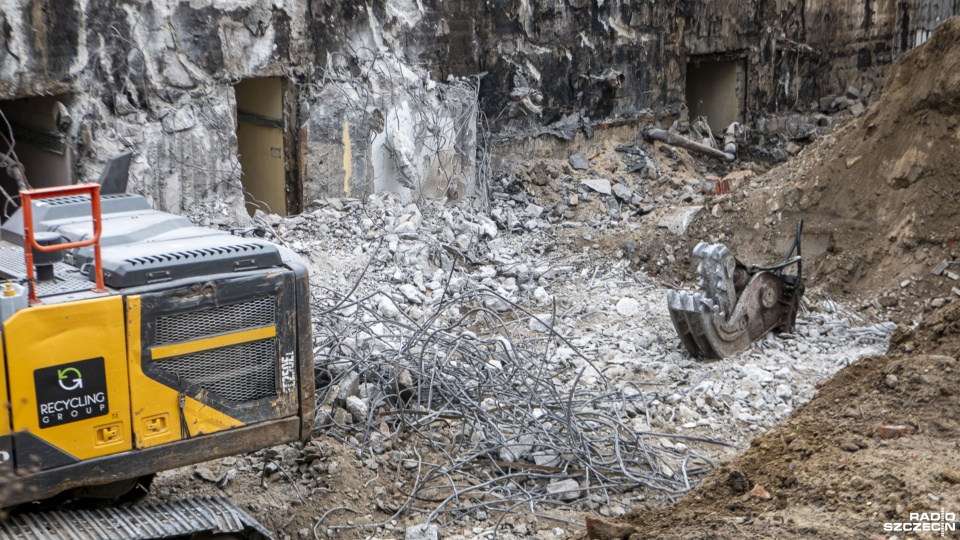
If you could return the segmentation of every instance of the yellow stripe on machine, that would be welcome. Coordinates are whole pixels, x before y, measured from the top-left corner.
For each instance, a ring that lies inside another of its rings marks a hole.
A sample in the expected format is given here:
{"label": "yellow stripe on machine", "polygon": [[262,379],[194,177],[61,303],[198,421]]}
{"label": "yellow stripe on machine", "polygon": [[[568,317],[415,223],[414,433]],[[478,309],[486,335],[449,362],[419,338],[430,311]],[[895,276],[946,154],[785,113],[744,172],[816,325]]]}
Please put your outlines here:
{"label": "yellow stripe on machine", "polygon": [[[141,340],[141,296],[127,296],[126,301],[128,356],[130,384],[130,399],[133,412],[134,444],[136,448],[147,448],[182,440],[180,423],[182,418],[189,437],[213,433],[245,425],[228,415],[190,397],[186,397],[182,411],[179,406],[179,392],[147,376],[143,371]],[[152,359],[159,359],[156,353],[158,349],[172,356],[194,352],[203,348],[194,349],[193,344],[205,343],[204,347],[216,347],[218,343],[204,339],[184,344],[153,348]],[[217,338],[229,338],[233,336],[237,343],[259,339],[257,332],[263,332],[265,337],[272,337],[276,331],[272,326],[268,334],[263,328],[223,335]],[[224,344],[234,344],[229,340]],[[178,349],[187,345],[192,347]]]}
{"label": "yellow stripe on machine", "polygon": [[254,341],[276,337],[276,328],[271,325],[258,328],[250,329],[193,341],[169,345],[153,347],[151,351],[152,360],[157,360],[200,352],[206,350],[224,347]]}

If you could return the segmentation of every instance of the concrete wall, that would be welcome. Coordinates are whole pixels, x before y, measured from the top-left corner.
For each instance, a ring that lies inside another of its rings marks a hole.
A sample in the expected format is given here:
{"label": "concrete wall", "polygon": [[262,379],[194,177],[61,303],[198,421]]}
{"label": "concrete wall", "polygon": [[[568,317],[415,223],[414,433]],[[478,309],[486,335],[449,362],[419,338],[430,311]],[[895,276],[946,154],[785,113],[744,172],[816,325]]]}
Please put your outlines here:
{"label": "concrete wall", "polygon": [[[497,140],[548,134],[572,141],[583,126],[676,112],[685,98],[686,66],[690,57],[740,58],[746,67],[744,119],[749,123],[808,111],[823,97],[842,93],[849,86],[880,85],[886,67],[899,54],[917,44],[941,20],[957,11],[956,2],[917,0],[507,0],[492,2],[465,0],[129,0],[0,0],[0,99],[47,95],[62,96],[72,122],[60,128],[75,158],[77,178],[95,179],[108,156],[134,150],[132,189],[148,196],[158,208],[225,219],[245,216],[237,147],[234,84],[249,77],[280,77],[287,81],[284,102],[284,165],[289,197],[299,206],[325,196],[362,196],[376,190],[395,190],[411,200],[422,195],[468,196],[475,180],[476,112]],[[506,151],[523,145],[497,145]]]}
{"label": "concrete wall", "polygon": [[[324,16],[317,6],[326,3],[303,0],[139,0],[124,2],[109,0],[1,0],[0,5],[0,84],[0,99],[60,95],[73,122],[60,128],[74,153],[77,178],[95,180],[108,157],[133,150],[131,190],[145,195],[160,209],[225,221],[242,219],[246,216],[238,152],[235,83],[254,77],[279,77],[288,81],[291,91],[285,94],[283,122],[292,149],[283,151],[288,184],[300,192],[293,194],[305,207],[312,199],[329,196],[365,196],[377,185],[408,192],[407,197],[446,192],[447,184],[462,185],[451,192],[461,197],[470,191],[474,179],[475,93],[466,84],[433,82],[426,70],[409,66],[384,43],[384,28],[375,22],[374,10],[362,9],[358,28]],[[405,154],[415,190],[398,186],[395,152],[384,158],[384,143],[374,141],[389,116],[403,110],[416,112],[402,128],[391,128],[387,133],[403,131],[416,147]],[[345,100],[344,88],[350,88],[363,102]],[[380,74],[361,73],[359,66],[373,66]],[[342,156],[351,155],[346,167]]]}

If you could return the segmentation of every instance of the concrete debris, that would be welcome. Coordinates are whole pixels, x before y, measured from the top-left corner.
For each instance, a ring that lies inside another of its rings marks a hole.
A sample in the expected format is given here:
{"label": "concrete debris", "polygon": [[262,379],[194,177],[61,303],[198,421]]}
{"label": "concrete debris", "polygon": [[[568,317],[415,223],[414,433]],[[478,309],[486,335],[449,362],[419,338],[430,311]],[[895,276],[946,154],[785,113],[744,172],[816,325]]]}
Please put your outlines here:
{"label": "concrete debris", "polygon": [[623,202],[632,202],[635,196],[634,192],[626,185],[621,183],[617,183],[613,185],[612,190],[613,195],[619,200]]}
{"label": "concrete debris", "polygon": [[[583,178],[543,172],[556,202],[532,196],[525,178],[508,176],[492,184],[489,210],[425,200],[413,207],[396,194],[377,194],[360,201],[347,198],[319,200],[308,213],[292,218],[263,218],[267,236],[291,246],[301,246],[309,256],[318,308],[315,355],[318,368],[327,373],[320,389],[318,423],[361,452],[364,469],[391,467],[413,472],[428,470],[408,447],[397,447],[390,434],[400,426],[417,436],[405,443],[426,452],[456,444],[471,456],[487,453],[502,463],[523,467],[590,468],[611,481],[610,490],[631,491],[614,482],[623,475],[602,473],[597,456],[616,455],[596,427],[586,428],[587,418],[608,417],[626,433],[676,431],[739,445],[781,421],[793,408],[814,396],[816,384],[856,357],[884,352],[892,325],[861,326],[835,303],[807,304],[790,339],[761,339],[743,353],[717,362],[694,362],[679,345],[655,280],[625,260],[573,248],[578,240],[591,247],[600,231],[651,221],[674,234],[682,234],[704,206],[677,206],[663,194],[687,189],[668,182],[651,191],[652,180],[617,178],[615,183],[584,173]],[[710,467],[691,458],[689,441],[659,437],[645,448],[656,462],[655,488],[685,489],[681,472],[684,460],[692,483]],[[535,492],[523,487],[528,496],[583,502],[598,511],[604,505],[592,502],[601,486],[582,489],[580,477],[529,470],[529,475],[544,475]],[[630,373],[641,373],[648,384],[638,389],[625,383]],[[501,494],[519,493],[507,478],[493,483]],[[451,453],[443,471],[460,471],[459,454]],[[564,429],[570,394],[575,396],[568,418],[579,431]],[[572,237],[564,236],[576,216],[585,216]],[[644,199],[657,214],[655,220],[642,217]],[[619,220],[608,215],[610,202],[623,210]],[[677,256],[672,242],[662,250],[664,259]],[[499,389],[494,394],[476,393],[481,384]],[[502,464],[483,468],[495,480]],[[558,433],[581,433],[574,440],[559,439]],[[746,190],[750,172],[736,183]],[[437,415],[451,415],[451,421],[433,422]],[[516,323],[490,325],[498,318]],[[401,508],[405,498],[388,503]],[[618,396],[607,402],[597,396]]]}
{"label": "concrete debris", "polygon": [[424,524],[422,525],[417,525],[411,526],[406,529],[405,540],[438,540],[439,538],[438,525],[430,525]]}
{"label": "concrete debris", "polygon": [[950,265],[950,261],[946,260],[942,260],[931,269],[931,273],[935,276],[939,276],[943,274],[943,273],[947,268]]}
{"label": "concrete debris", "polygon": [[602,178],[597,178],[593,179],[585,179],[581,181],[583,185],[594,191],[604,195],[610,195],[613,193],[610,181]]}
{"label": "concrete debris", "polygon": [[400,286],[399,290],[404,297],[410,302],[416,304],[421,304],[423,301],[420,292],[416,286],[408,283]]}
{"label": "concrete debris", "polygon": [[571,155],[570,155],[568,160],[571,166],[576,170],[588,170],[590,167],[589,160],[581,154],[576,153]]}
{"label": "concrete debris", "polygon": [[575,479],[567,479],[555,483],[549,484],[546,489],[548,494],[556,497],[562,501],[574,501],[580,498],[580,485]]}
{"label": "concrete debris", "polygon": [[[362,197],[315,197],[299,217],[257,214],[258,234],[303,253],[310,267],[315,305],[314,353],[318,375],[318,438],[332,437],[349,448],[348,458],[310,457],[302,450],[291,465],[273,458],[295,479],[311,489],[326,489],[329,470],[356,469],[405,484],[395,489],[388,483],[375,501],[388,516],[402,507],[415,516],[433,513],[440,522],[469,517],[470,528],[499,519],[496,511],[480,506],[465,515],[458,505],[422,504],[423,500],[443,500],[454,494],[445,475],[482,479],[483,487],[459,497],[523,497],[552,504],[573,502],[579,510],[608,514],[641,491],[651,500],[687,490],[712,469],[701,457],[722,444],[742,445],[778,423],[817,392],[814,385],[857,357],[885,352],[893,326],[869,324],[831,301],[806,301],[793,335],[756,341],[745,352],[716,362],[695,362],[680,345],[663,301],[663,285],[651,275],[669,264],[683,264],[681,237],[703,211],[732,212],[731,200],[752,188],[754,172],[745,169],[728,175],[731,192],[707,198],[696,189],[708,175],[714,183],[727,169],[705,169],[686,174],[677,165],[684,152],[638,142],[574,168],[574,159],[528,164],[492,173],[485,203],[469,204],[423,198],[415,204],[399,193],[379,193]],[[635,231],[644,228],[667,240],[638,263]],[[643,487],[622,474],[622,466],[648,481]],[[409,521],[384,534],[410,536]],[[596,420],[620,433],[645,434],[642,438],[617,438]],[[552,533],[519,521],[512,530]],[[584,470],[590,471],[590,485],[582,484]]]}
{"label": "concrete debris", "polygon": [[204,480],[212,483],[216,483],[220,481],[221,477],[213,472],[209,467],[203,466],[199,466],[195,469],[194,473],[196,476]]}
{"label": "concrete debris", "polygon": [[699,212],[703,210],[703,206],[693,206],[691,207],[678,207],[670,211],[662,217],[658,223],[658,227],[665,228],[675,235],[683,235],[692,223]]}
{"label": "concrete debris", "polygon": [[354,422],[365,422],[368,418],[369,412],[369,407],[366,402],[357,396],[349,396],[346,401],[345,407],[352,416]]}
{"label": "concrete debris", "polygon": [[347,400],[352,397],[358,398],[360,394],[359,388],[360,382],[359,374],[355,371],[348,371],[345,376],[341,378],[336,397],[336,401],[341,404],[346,404]]}
{"label": "concrete debris", "polygon": [[640,310],[640,305],[638,301],[632,298],[624,297],[619,300],[616,305],[616,309],[619,314],[625,317],[632,317],[638,314]]}

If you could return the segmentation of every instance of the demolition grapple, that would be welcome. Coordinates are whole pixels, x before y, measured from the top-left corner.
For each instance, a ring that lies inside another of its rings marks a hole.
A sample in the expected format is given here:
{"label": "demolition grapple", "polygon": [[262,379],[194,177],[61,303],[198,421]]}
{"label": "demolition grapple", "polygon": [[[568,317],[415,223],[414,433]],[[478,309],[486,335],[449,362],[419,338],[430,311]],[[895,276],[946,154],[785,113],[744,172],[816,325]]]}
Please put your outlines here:
{"label": "demolition grapple", "polygon": [[[783,262],[769,267],[749,266],[736,259],[725,245],[700,242],[692,252],[698,262],[697,269],[702,292],[694,293],[667,291],[668,307],[674,325],[682,342],[693,356],[721,358],[741,352],[768,332],[791,333],[795,324],[797,311],[804,291],[801,256],[801,234],[803,223],[801,219],[797,225],[796,236]],[[796,265],[796,273],[792,275],[785,274],[784,269]]]}

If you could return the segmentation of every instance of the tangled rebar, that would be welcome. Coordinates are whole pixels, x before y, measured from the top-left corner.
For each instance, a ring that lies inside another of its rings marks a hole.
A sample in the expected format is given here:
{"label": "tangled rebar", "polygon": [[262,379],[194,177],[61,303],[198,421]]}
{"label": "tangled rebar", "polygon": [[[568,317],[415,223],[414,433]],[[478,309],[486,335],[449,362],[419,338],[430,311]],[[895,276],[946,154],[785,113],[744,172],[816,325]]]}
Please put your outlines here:
{"label": "tangled rebar", "polygon": [[[456,294],[439,293],[439,299],[423,302],[423,317],[416,320],[404,314],[404,302],[383,291],[358,296],[356,284],[345,297],[315,298],[315,358],[320,382],[318,428],[345,442],[353,442],[362,460],[389,438],[405,457],[398,465],[415,475],[411,487],[403,490],[404,501],[384,523],[411,511],[425,514],[427,522],[447,523],[478,512],[486,512],[538,514],[538,507],[571,506],[586,500],[608,505],[612,496],[639,489],[655,490],[674,498],[689,490],[714,464],[681,440],[734,446],[713,439],[636,430],[635,418],[651,426],[645,391],[631,382],[614,387],[597,366],[552,326],[553,316],[537,315],[482,285]],[[329,414],[328,405],[344,398],[341,386],[361,385],[368,407],[358,409],[365,417]]]}

